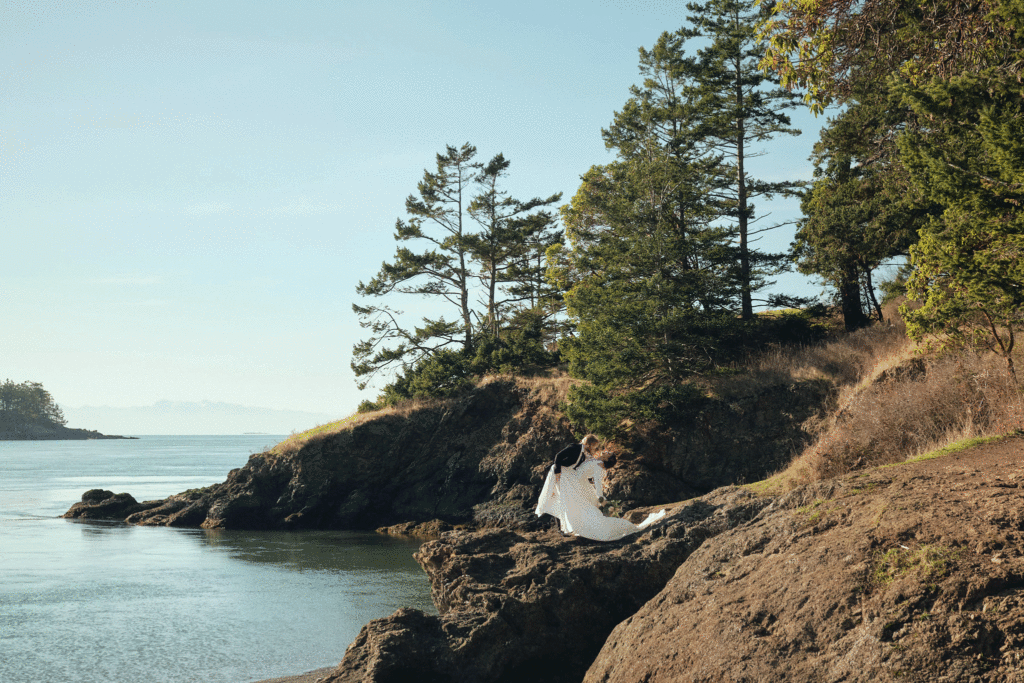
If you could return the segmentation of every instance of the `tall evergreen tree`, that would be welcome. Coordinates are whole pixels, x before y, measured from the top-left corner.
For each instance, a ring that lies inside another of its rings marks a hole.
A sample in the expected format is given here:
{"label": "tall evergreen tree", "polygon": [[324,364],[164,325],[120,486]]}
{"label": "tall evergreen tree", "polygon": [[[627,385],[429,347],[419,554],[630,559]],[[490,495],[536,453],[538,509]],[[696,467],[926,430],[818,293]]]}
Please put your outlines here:
{"label": "tall evergreen tree", "polygon": [[576,334],[560,341],[572,374],[591,381],[570,391],[569,417],[603,433],[613,432],[622,419],[659,418],[684,404],[691,393],[681,379],[708,367],[714,359],[717,332],[735,317],[739,285],[731,228],[712,225],[721,210],[713,196],[719,177],[715,172],[720,159],[708,155],[695,135],[693,100],[687,96],[686,61],[678,35],[665,33],[650,51],[640,50],[643,84],[632,88],[630,99],[603,133],[606,145],[617,152],[617,161],[589,169],[570,205],[562,208],[568,243],[550,273],[567,287],[566,308]]}
{"label": "tall evergreen tree", "polygon": [[460,344],[464,353],[472,350],[474,332],[470,294],[473,276],[466,221],[472,185],[482,165],[474,161],[477,149],[467,142],[460,148],[448,146],[444,154],[436,155],[436,171],[426,171],[417,188],[419,197],[410,194],[406,201],[407,221],[397,219],[394,236],[400,244],[411,240],[426,241],[429,245],[426,251],[417,252],[399,245],[393,263],[384,262],[377,276],[367,283],[359,282],[357,293],[363,296],[381,297],[396,294],[416,295],[442,300],[456,309],[458,320],[448,321],[442,316],[435,319],[423,317],[422,326],[408,329],[400,318],[403,313],[387,305],[352,306],[362,327],[371,331],[371,338],[358,342],[353,349],[352,368],[357,377],[366,377],[358,384],[362,389],[378,373],[400,367],[409,369],[443,348]]}
{"label": "tall evergreen tree", "polygon": [[765,278],[785,265],[785,255],[764,253],[751,247],[752,236],[779,226],[754,229],[756,221],[754,199],[797,194],[802,184],[790,181],[766,181],[752,177],[747,170],[747,161],[758,154],[757,145],[779,134],[798,135],[800,131],[792,127],[786,111],[797,106],[796,95],[779,87],[777,78],[765,74],[759,67],[766,48],[757,31],[763,14],[755,0],[707,0],[704,4],[688,3],[690,25],[676,32],[683,39],[706,38],[711,44],[696,51],[696,59],[686,63],[686,76],[696,110],[693,120],[699,123],[694,133],[721,159],[721,188],[718,193],[735,225],[738,247],[741,317],[747,320],[753,316],[753,292],[770,284]]}
{"label": "tall evergreen tree", "polygon": [[486,309],[482,331],[495,338],[500,332],[506,310],[517,297],[513,294],[503,300],[502,283],[515,282],[519,276],[531,277],[532,271],[522,269],[522,264],[537,246],[533,238],[538,231],[542,231],[550,219],[550,214],[531,214],[536,208],[549,206],[561,199],[561,192],[544,199],[538,197],[525,201],[515,200],[500,186],[506,176],[510,162],[500,153],[481,168],[476,180],[479,190],[468,206],[468,213],[480,227],[479,231],[467,236],[466,245],[473,258],[479,265],[478,277],[483,287]]}
{"label": "tall evergreen tree", "polygon": [[872,272],[886,260],[906,255],[910,244],[915,241],[928,209],[899,160],[895,142],[898,133],[906,127],[910,116],[898,97],[883,86],[873,83],[863,88],[857,100],[850,101],[844,111],[829,121],[814,149],[815,181],[802,200],[804,217],[795,236],[794,251],[801,273],[817,275],[836,289],[847,331],[868,323],[864,305],[872,307],[880,318],[881,312],[873,293]]}
{"label": "tall evergreen tree", "polygon": [[575,335],[560,341],[572,375],[590,380],[590,384],[574,387],[570,394],[569,418],[607,434],[623,419],[656,418],[671,408],[687,389],[679,380],[708,366],[712,359],[708,351],[714,348],[714,322],[731,317],[727,308],[707,311],[707,302],[730,298],[714,288],[710,271],[692,267],[708,245],[695,238],[683,238],[677,230],[676,185],[670,164],[637,159],[591,168],[570,205],[562,210],[568,239],[566,263],[575,282],[565,296],[567,312],[575,325]]}

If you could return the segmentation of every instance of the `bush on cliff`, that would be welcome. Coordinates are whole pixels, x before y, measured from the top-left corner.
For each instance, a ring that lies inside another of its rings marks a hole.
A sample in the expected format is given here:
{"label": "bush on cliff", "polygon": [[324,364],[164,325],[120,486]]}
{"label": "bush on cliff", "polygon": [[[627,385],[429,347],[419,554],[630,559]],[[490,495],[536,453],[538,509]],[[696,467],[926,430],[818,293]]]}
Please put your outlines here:
{"label": "bush on cliff", "polygon": [[449,350],[441,350],[398,375],[394,381],[386,385],[375,401],[362,401],[358,412],[367,412],[394,405],[410,399],[451,397],[467,390],[487,374],[530,374],[556,366],[559,361],[559,353],[546,350],[544,342],[544,326],[540,316],[522,316],[522,325],[507,330],[498,335],[483,335],[478,337],[470,352]]}

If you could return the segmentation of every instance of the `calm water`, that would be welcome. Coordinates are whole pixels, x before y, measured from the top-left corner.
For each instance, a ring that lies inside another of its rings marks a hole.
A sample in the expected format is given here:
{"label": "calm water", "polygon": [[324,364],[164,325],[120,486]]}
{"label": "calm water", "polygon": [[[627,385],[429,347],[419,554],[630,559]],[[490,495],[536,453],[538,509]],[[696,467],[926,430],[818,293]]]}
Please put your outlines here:
{"label": "calm water", "polygon": [[336,665],[362,625],[406,605],[433,612],[426,576],[411,556],[419,545],[363,532],[235,532],[132,527],[116,523],[80,522],[57,518],[92,487],[128,492],[143,501],[222,481],[228,472],[283,437],[261,436],[147,437],[131,441],[0,442],[0,680],[4,683],[141,683],[174,682],[241,683]]}

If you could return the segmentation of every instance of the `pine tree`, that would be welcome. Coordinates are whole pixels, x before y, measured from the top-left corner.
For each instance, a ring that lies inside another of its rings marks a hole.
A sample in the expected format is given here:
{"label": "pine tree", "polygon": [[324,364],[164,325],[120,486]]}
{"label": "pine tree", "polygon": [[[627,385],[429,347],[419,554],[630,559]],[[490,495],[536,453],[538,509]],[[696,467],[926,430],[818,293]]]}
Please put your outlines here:
{"label": "pine tree", "polygon": [[459,319],[452,321],[424,317],[422,326],[409,330],[401,320],[402,312],[387,305],[353,306],[362,328],[371,330],[371,337],[356,344],[353,349],[352,368],[357,377],[366,377],[358,384],[362,388],[379,373],[399,367],[410,368],[426,360],[443,348],[460,344],[464,353],[469,354],[472,349],[474,334],[470,296],[473,277],[466,219],[472,184],[482,166],[474,161],[477,149],[468,143],[459,148],[451,146],[436,157],[436,172],[426,171],[418,186],[418,196],[411,195],[405,200],[409,221],[397,220],[394,237],[400,243],[416,240],[429,242],[428,250],[417,253],[399,245],[393,263],[384,262],[379,273],[368,283],[359,283],[357,293],[363,296],[381,297],[396,294],[414,295],[442,300],[456,309]]}
{"label": "pine tree", "polygon": [[699,124],[693,133],[720,158],[721,188],[718,193],[728,216],[734,223],[737,240],[742,319],[753,317],[753,293],[771,283],[765,278],[785,267],[785,255],[764,253],[752,248],[753,236],[781,225],[756,230],[755,199],[796,194],[802,184],[790,181],[766,181],[752,177],[747,170],[747,160],[759,155],[755,146],[779,134],[798,135],[800,131],[791,127],[786,111],[797,106],[795,94],[778,87],[778,80],[762,72],[759,65],[766,48],[757,31],[762,14],[754,0],[709,0],[703,4],[687,3],[689,25],[676,33],[683,40],[710,38],[710,45],[697,50],[695,59],[685,63],[685,76],[695,108],[692,119]]}
{"label": "pine tree", "polygon": [[[436,171],[425,171],[416,196],[410,195],[405,202],[409,220],[397,220],[394,238],[399,242],[427,243],[423,252],[399,245],[393,261],[383,263],[377,277],[356,287],[359,294],[368,297],[390,297],[399,294],[438,300],[457,310],[457,320],[423,318],[420,327],[408,327],[400,312],[387,303],[364,306],[353,304],[361,326],[371,331],[370,337],[354,345],[352,367],[363,389],[377,375],[397,371],[401,375],[385,388],[383,397],[388,403],[415,395],[446,395],[465,387],[480,344],[488,345],[482,356],[490,357],[507,331],[515,336],[520,350],[502,355],[502,365],[515,368],[523,357],[530,363],[550,361],[540,339],[551,336],[549,312],[526,315],[521,302],[529,300],[545,306],[550,303],[550,288],[537,286],[539,264],[552,239],[554,217],[543,209],[561,198],[560,194],[523,201],[511,198],[502,186],[510,163],[499,153],[486,164],[475,162],[476,148],[467,143],[460,148],[449,146],[436,159]],[[484,358],[473,366],[477,373],[493,369]],[[505,330],[511,321],[516,329]]]}
{"label": "pine tree", "polygon": [[483,287],[486,306],[482,332],[496,338],[504,324],[504,316],[517,297],[514,293],[503,300],[502,284],[515,282],[518,277],[532,278],[533,271],[522,267],[524,260],[529,259],[539,246],[533,238],[550,223],[550,213],[532,213],[536,208],[549,206],[561,199],[561,192],[544,199],[538,197],[524,202],[512,198],[501,187],[501,182],[506,176],[510,162],[500,153],[481,168],[476,180],[479,190],[469,204],[468,212],[481,229],[467,237],[466,244],[470,254],[479,265],[478,277]]}
{"label": "pine tree", "polygon": [[640,159],[591,168],[570,205],[562,210],[568,239],[565,270],[570,270],[575,283],[565,295],[566,307],[576,334],[560,341],[571,375],[589,380],[590,384],[574,387],[570,394],[569,418],[604,434],[613,431],[622,419],[654,419],[671,410],[689,392],[680,380],[707,367],[712,359],[707,350],[715,348],[714,322],[731,317],[727,308],[706,310],[713,300],[729,298],[711,286],[712,272],[692,266],[703,256],[697,252],[710,245],[682,235],[677,231],[676,186],[671,168],[664,159],[651,163]]}
{"label": "pine tree", "polygon": [[687,404],[693,393],[682,379],[711,365],[722,326],[734,320],[739,287],[731,229],[712,224],[721,209],[713,199],[719,159],[707,155],[694,135],[693,104],[686,94],[685,61],[678,35],[664,33],[650,51],[640,49],[642,85],[631,88],[631,97],[603,135],[607,146],[617,152],[617,161],[588,170],[576,195],[562,212],[567,241],[564,249],[552,251],[551,276],[567,288],[565,303],[575,334],[560,341],[572,375],[591,381],[571,389],[569,418],[605,434],[614,431],[622,420],[659,419]]}
{"label": "pine tree", "polygon": [[814,149],[815,181],[802,200],[803,218],[796,233],[793,248],[801,273],[817,275],[835,288],[840,302],[846,329],[850,331],[868,323],[863,304],[871,304],[880,320],[882,314],[873,292],[872,272],[888,259],[906,255],[930,207],[921,198],[898,158],[895,142],[897,133],[907,125],[909,115],[896,96],[877,84],[870,84],[843,112],[829,121]]}

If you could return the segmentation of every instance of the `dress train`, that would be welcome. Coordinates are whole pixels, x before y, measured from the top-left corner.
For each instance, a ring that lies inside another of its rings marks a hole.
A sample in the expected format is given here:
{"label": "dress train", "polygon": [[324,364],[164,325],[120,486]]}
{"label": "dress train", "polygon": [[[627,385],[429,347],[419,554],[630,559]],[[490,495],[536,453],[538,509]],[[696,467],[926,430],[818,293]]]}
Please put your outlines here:
{"label": "dress train", "polygon": [[550,514],[558,519],[562,532],[600,541],[613,541],[643,530],[666,515],[666,510],[653,513],[638,525],[624,519],[604,516],[599,509],[600,499],[599,492],[603,489],[604,469],[596,459],[589,459],[577,468],[562,467],[560,480],[556,483],[553,465],[549,470],[535,511],[537,515]]}

